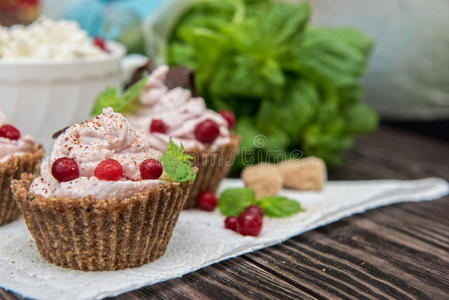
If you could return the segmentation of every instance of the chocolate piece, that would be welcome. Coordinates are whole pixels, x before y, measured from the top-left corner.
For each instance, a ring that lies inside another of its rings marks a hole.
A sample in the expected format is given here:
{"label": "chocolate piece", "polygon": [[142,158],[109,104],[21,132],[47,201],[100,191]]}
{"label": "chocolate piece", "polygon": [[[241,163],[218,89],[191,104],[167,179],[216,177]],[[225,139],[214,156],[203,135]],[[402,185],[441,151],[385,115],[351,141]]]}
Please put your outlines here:
{"label": "chocolate piece", "polygon": [[155,67],[152,61],[148,61],[147,63],[137,68],[133,73],[131,80],[127,84],[125,87],[126,90],[128,88],[140,80],[141,78],[149,76],[154,69]]}
{"label": "chocolate piece", "polygon": [[198,95],[195,84],[194,77],[194,73],[192,69],[185,67],[180,65],[174,68],[170,68],[165,81],[166,86],[171,89],[178,87],[186,88],[190,88],[193,96],[197,97]]}
{"label": "chocolate piece", "polygon": [[[195,97],[199,96],[195,85],[194,74],[193,70],[184,66],[179,65],[175,67],[170,67],[169,71],[165,80],[165,85],[170,89],[178,87],[187,88],[191,90],[193,96]],[[156,67],[152,61],[148,61],[146,64],[141,66],[135,70],[132,76],[131,81],[124,87],[126,88],[130,87],[144,77],[149,76]]]}

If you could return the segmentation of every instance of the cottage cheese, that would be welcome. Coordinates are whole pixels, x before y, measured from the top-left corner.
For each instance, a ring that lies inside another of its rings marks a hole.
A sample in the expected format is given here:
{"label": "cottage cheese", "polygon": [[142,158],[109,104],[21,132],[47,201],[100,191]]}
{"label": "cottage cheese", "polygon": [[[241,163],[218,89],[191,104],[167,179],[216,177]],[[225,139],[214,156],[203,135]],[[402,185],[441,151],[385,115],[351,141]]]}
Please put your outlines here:
{"label": "cottage cheese", "polygon": [[10,28],[0,27],[0,60],[14,61],[21,60],[46,61],[64,61],[78,59],[83,59],[105,57],[109,55],[93,44],[92,40],[88,37],[87,33],[80,28],[76,22],[64,20],[56,21],[43,17],[28,26],[16,25]]}

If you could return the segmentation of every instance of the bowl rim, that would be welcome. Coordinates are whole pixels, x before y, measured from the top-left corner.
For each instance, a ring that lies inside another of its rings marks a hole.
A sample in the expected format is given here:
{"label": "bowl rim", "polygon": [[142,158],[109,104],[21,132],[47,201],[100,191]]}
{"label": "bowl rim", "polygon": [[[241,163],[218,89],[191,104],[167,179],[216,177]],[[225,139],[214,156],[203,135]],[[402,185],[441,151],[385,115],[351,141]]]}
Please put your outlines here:
{"label": "bowl rim", "polygon": [[38,60],[23,58],[15,60],[9,59],[7,60],[0,58],[0,67],[3,66],[49,66],[47,67],[56,66],[86,65],[99,63],[104,62],[109,62],[113,61],[120,60],[126,55],[126,50],[125,46],[120,43],[113,41],[107,41],[107,47],[111,52],[105,57],[83,58],[79,59],[63,60],[59,61],[43,60]]}

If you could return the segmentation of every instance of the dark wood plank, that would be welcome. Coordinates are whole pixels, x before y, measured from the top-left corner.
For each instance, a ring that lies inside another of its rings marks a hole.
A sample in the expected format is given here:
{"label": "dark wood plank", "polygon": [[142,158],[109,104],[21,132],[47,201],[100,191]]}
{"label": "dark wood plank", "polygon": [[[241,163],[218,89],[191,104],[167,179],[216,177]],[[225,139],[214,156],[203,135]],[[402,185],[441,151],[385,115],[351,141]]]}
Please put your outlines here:
{"label": "dark wood plank", "polygon": [[16,300],[23,299],[23,298],[12,292],[8,291],[5,290],[0,288],[0,299],[5,300]]}
{"label": "dark wood plank", "polygon": [[[449,196],[438,200],[427,202],[399,204],[368,211],[293,238],[281,244],[219,263],[182,277],[118,296],[117,299],[258,299],[337,299],[448,299],[449,287]],[[449,143],[386,127],[381,127],[376,133],[360,138],[353,149],[347,154],[347,162],[343,168],[330,173],[330,179],[374,179],[393,178],[408,179],[428,177],[441,177],[449,180]],[[0,290],[0,299],[22,299],[13,293]]]}
{"label": "dark wood plank", "polygon": [[346,164],[340,169],[330,174],[330,179],[352,179],[356,180],[365,179],[383,179],[387,178],[404,179],[410,179],[428,177],[441,177],[449,180],[449,143],[442,140],[437,140],[393,128],[381,127],[376,133],[366,136],[360,138],[352,150],[347,153],[346,158]]}

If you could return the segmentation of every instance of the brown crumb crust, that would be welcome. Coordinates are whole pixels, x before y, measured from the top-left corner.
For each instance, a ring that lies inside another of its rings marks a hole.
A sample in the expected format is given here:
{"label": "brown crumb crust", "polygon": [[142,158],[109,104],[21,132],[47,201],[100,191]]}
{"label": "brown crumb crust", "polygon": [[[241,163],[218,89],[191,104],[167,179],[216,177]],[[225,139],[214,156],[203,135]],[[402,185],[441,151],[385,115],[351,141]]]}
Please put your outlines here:
{"label": "brown crumb crust", "polygon": [[28,154],[13,156],[5,162],[0,164],[0,188],[1,186],[0,195],[0,226],[11,222],[20,216],[20,211],[15,202],[13,196],[10,186],[13,179],[20,179],[22,173],[38,174],[41,160],[44,154],[44,149],[40,145],[31,149]]}
{"label": "brown crumb crust", "polygon": [[12,184],[13,193],[23,215],[27,226],[35,241],[40,254],[49,262],[62,267],[86,271],[109,270],[115,270],[136,267],[155,260],[164,254],[176,223],[184,205],[192,182],[179,183],[175,182],[162,184],[150,188],[129,198],[119,199],[98,200],[90,196],[82,198],[50,197],[46,198],[39,195],[27,193],[34,177],[24,173],[20,180],[14,180]]}
{"label": "brown crumb crust", "polygon": [[202,151],[197,148],[186,151],[186,152],[194,157],[194,165],[199,168],[196,178],[188,198],[184,207],[184,209],[190,209],[195,207],[196,205],[197,198],[201,192],[208,190],[215,193],[221,181],[228,173],[230,168],[234,161],[236,153],[238,152],[240,140],[240,136],[233,136],[230,143],[222,145],[215,151],[208,149]]}

